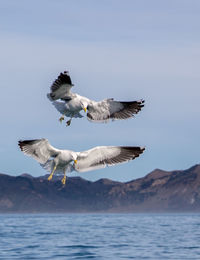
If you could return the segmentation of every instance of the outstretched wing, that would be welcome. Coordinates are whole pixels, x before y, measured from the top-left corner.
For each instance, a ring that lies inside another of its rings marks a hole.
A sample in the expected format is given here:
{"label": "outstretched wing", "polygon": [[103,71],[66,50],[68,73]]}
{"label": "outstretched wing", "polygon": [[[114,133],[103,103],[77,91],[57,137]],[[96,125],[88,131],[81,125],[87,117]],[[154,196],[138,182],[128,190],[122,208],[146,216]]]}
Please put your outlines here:
{"label": "outstretched wing", "polygon": [[73,85],[71,81],[71,79],[67,71],[64,71],[64,73],[60,73],[60,74],[56,80],[53,83],[50,88],[51,92],[47,94],[47,96],[51,101],[59,99],[65,99],[69,100],[70,98],[70,90]]}
{"label": "outstretched wing", "polygon": [[139,156],[146,149],[142,147],[110,146],[99,146],[101,147],[96,147],[87,151],[82,152],[78,153],[77,162],[74,166],[75,170],[79,172],[83,172],[102,168],[114,165],[132,160]]}
{"label": "outstretched wing", "polygon": [[116,101],[112,99],[108,99],[98,102],[92,102],[88,107],[88,111],[87,116],[89,120],[94,121],[105,122],[111,119],[115,120],[120,119],[126,119],[132,117],[140,111],[144,105],[144,100],[126,102]]}
{"label": "outstretched wing", "polygon": [[32,157],[39,162],[39,163],[44,164],[48,161],[50,157],[53,157],[57,155],[59,151],[59,150],[50,145],[47,139],[37,139],[35,140],[20,140],[18,143],[19,146],[22,152],[23,152],[27,155]]}

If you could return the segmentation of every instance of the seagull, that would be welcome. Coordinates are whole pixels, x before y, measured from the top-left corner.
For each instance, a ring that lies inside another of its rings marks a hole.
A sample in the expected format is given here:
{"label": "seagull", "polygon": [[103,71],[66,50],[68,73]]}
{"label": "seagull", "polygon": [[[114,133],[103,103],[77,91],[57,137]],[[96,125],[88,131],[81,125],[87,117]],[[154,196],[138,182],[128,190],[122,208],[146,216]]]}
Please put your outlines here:
{"label": "seagull", "polygon": [[132,101],[116,101],[112,98],[102,100],[98,102],[91,100],[87,98],[71,92],[71,88],[74,86],[68,73],[68,71],[64,71],[64,73],[61,72],[60,74],[51,86],[50,91],[51,92],[46,95],[55,107],[62,115],[59,119],[60,122],[62,122],[65,116],[70,118],[66,123],[68,127],[71,124],[72,118],[81,118],[84,116],[79,112],[83,111],[87,112],[87,119],[92,122],[107,122],[111,120],[127,119],[132,117],[140,111],[144,105],[144,100]]}
{"label": "seagull", "polygon": [[42,167],[50,173],[48,180],[50,181],[52,178],[54,173],[59,174],[64,174],[64,175],[61,181],[64,186],[66,182],[66,172],[70,172],[74,171],[79,172],[84,172],[98,169],[103,168],[132,160],[142,154],[145,149],[144,147],[135,146],[98,146],[86,151],[80,152],[76,152],[69,150],[62,150],[54,148],[48,141],[49,140],[42,138],[44,139],[26,140],[19,140],[18,144],[22,152],[27,155],[32,157],[39,162]]}

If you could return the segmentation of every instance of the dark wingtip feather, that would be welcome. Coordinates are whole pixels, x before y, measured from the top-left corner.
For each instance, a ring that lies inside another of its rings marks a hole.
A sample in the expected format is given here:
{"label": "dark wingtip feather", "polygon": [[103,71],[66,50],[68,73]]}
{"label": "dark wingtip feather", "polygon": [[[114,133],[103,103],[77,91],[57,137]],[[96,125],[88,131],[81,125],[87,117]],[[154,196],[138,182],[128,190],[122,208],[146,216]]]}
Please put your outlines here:
{"label": "dark wingtip feather", "polygon": [[133,146],[124,146],[121,148],[128,150],[133,150],[137,151],[141,153],[145,150],[145,147],[135,146],[137,147]]}
{"label": "dark wingtip feather", "polygon": [[144,147],[140,147],[140,148],[142,152],[147,148]]}
{"label": "dark wingtip feather", "polygon": [[[61,72],[57,78],[53,83],[51,86],[51,91],[53,92],[59,89],[59,87],[63,84],[67,84],[73,86],[75,86],[72,83],[70,76],[68,72],[69,71],[63,71],[65,72]],[[54,101],[54,97],[51,96],[50,99],[51,97]]]}
{"label": "dark wingtip feather", "polygon": [[64,71],[63,74],[61,71],[60,75],[59,75],[57,80],[60,80],[62,84],[63,83],[67,83],[72,86],[73,86],[70,76],[68,71]]}
{"label": "dark wingtip feather", "polygon": [[146,100],[142,99],[138,101],[137,102],[141,104],[145,103],[145,101]]}
{"label": "dark wingtip feather", "polygon": [[19,142],[18,140],[18,145],[20,148],[22,152],[23,150],[22,151],[23,147],[23,141],[21,140]]}
{"label": "dark wingtip feather", "polygon": [[24,145],[25,147],[28,143],[29,144],[33,141],[31,140],[24,140],[22,141],[21,139],[19,142],[18,140],[18,145],[20,148],[22,152],[24,148]]}
{"label": "dark wingtip feather", "polygon": [[22,152],[24,148],[26,145],[31,145],[38,141],[37,139],[33,140],[22,140],[24,141],[20,140],[18,141],[18,145],[20,148]]}
{"label": "dark wingtip feather", "polygon": [[145,149],[145,147],[139,147],[139,146],[137,147],[125,146],[121,148],[125,151],[127,151],[127,153],[133,154],[132,160],[133,159],[140,156],[144,151]]}
{"label": "dark wingtip feather", "polygon": [[140,107],[140,108],[144,107],[145,103],[145,100],[141,99],[138,103]]}
{"label": "dark wingtip feather", "polygon": [[110,118],[117,119],[127,119],[131,117],[134,117],[134,115],[141,111],[141,110],[144,106],[144,102],[145,102],[142,98],[141,100],[135,101],[119,101],[123,106],[124,107],[120,110],[111,114],[110,117]]}

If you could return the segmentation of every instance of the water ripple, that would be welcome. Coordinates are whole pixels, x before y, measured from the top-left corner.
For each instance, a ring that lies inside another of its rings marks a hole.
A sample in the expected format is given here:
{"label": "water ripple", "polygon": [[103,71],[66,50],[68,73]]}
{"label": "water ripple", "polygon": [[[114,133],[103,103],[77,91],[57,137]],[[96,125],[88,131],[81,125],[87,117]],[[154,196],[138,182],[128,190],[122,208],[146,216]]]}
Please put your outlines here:
{"label": "water ripple", "polygon": [[200,215],[196,214],[96,214],[53,214],[31,215],[0,215],[0,259],[51,259],[55,260],[74,259],[138,259],[200,259],[200,247],[198,242],[200,238],[199,219]]}

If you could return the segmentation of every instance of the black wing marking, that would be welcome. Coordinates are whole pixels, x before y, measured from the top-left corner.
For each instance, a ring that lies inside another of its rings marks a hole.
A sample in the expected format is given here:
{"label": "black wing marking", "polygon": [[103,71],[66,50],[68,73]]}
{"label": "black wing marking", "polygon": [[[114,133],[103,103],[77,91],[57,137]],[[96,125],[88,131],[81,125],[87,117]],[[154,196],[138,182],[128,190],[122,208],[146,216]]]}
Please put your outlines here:
{"label": "black wing marking", "polygon": [[[137,114],[140,110],[141,112],[142,107],[144,107],[144,100],[139,100],[141,101],[122,102],[120,102],[123,106],[123,108],[119,111],[115,112],[110,115],[110,118],[117,119],[126,119],[131,117],[135,114]],[[113,102],[115,102],[114,100]]]}
{"label": "black wing marking", "polygon": [[113,165],[135,159],[137,156],[138,158],[140,154],[142,154],[145,149],[144,147],[135,147],[121,146],[123,147],[118,147],[120,148],[120,152],[117,156],[110,158],[105,159],[100,161],[96,163],[91,165],[91,166],[95,166],[104,164],[109,165]]}
{"label": "black wing marking", "polygon": [[73,86],[75,86],[72,83],[71,79],[68,73],[68,71],[64,71],[64,73],[61,72],[57,79],[54,81],[51,87],[51,91],[53,92],[57,90],[61,85],[66,84]]}
{"label": "black wing marking", "polygon": [[40,139],[37,139],[33,140],[25,140],[21,141],[23,140],[18,141],[18,144],[22,152],[24,150],[24,146],[25,147],[28,145],[32,145],[38,143],[39,140],[40,142]]}
{"label": "black wing marking", "polygon": [[93,106],[88,106],[88,111],[87,116],[89,120],[98,122],[103,121],[101,122],[107,121],[110,119],[127,119],[134,116],[136,114],[144,107],[144,100],[126,102],[116,101],[112,99],[109,99],[98,103]]}

